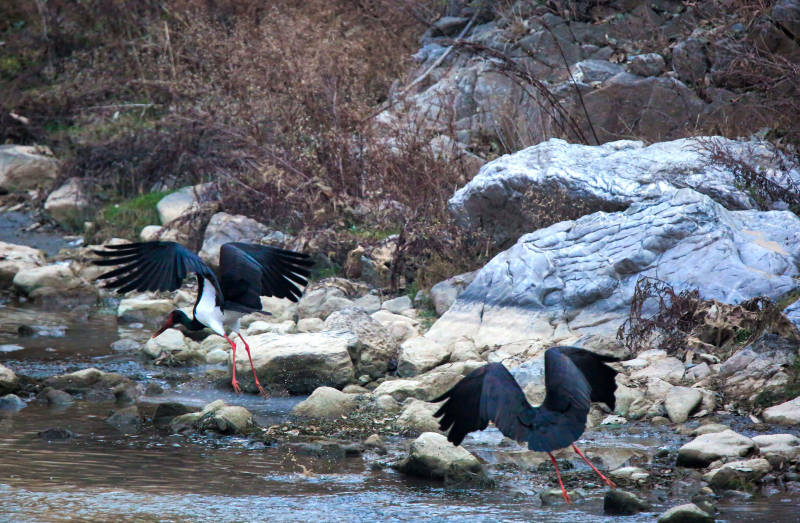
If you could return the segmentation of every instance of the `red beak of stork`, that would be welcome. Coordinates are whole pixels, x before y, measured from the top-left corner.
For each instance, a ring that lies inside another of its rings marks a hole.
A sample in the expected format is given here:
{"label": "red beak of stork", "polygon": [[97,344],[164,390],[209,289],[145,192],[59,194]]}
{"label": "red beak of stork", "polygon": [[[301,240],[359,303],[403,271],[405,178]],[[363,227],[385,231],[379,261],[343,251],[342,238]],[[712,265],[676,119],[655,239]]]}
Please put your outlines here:
{"label": "red beak of stork", "polygon": [[167,321],[153,334],[152,338],[155,338],[174,325],[173,315],[170,315]]}

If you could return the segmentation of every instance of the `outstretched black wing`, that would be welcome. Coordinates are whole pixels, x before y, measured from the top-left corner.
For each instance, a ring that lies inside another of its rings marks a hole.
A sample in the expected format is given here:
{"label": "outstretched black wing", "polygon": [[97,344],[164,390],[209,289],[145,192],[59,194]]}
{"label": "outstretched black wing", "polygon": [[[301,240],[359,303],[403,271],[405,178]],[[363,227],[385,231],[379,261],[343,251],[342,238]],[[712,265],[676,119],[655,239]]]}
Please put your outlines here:
{"label": "outstretched black wing", "polygon": [[608,400],[608,388],[612,397],[616,386],[613,376],[617,372],[609,368],[612,373],[610,383],[606,371],[591,380],[598,387],[596,392],[573,358],[585,369],[594,369],[595,364],[592,358],[597,357],[597,365],[605,367],[604,358],[587,351],[570,347],[555,347],[545,352],[545,400],[539,408],[530,405],[518,383],[502,364],[496,363],[476,369],[434,402],[447,400],[434,415],[440,419],[440,429],[444,431],[450,429],[448,440],[457,445],[462,442],[467,433],[485,429],[491,420],[505,436],[520,442],[526,442],[531,450],[547,452],[567,447],[579,438],[584,430],[592,399],[596,396]]}
{"label": "outstretched black wing", "polygon": [[209,267],[194,253],[178,243],[167,241],[151,241],[153,242],[135,243],[106,246],[104,251],[93,251],[105,259],[95,261],[94,265],[105,266],[121,265],[120,267],[102,275],[97,279],[112,280],[105,283],[104,287],[116,289],[119,294],[134,290],[141,291],[172,291],[178,289],[183,281],[189,273],[195,273],[211,281],[217,292],[217,296],[222,296],[216,277]]}
{"label": "outstretched black wing", "polygon": [[588,382],[591,388],[591,401],[605,403],[611,410],[615,410],[615,394],[617,386],[615,378],[618,372],[605,363],[619,361],[614,357],[600,354],[583,349],[574,347],[561,346],[550,349],[557,349],[569,358],[581,372]]}
{"label": "outstretched black wing", "polygon": [[229,243],[222,245],[220,252],[220,275],[223,294],[227,302],[232,302],[261,311],[260,296],[284,298],[297,302],[302,293],[296,284],[305,286],[310,273],[310,268],[315,264],[308,255],[282,249],[266,246],[241,243]]}

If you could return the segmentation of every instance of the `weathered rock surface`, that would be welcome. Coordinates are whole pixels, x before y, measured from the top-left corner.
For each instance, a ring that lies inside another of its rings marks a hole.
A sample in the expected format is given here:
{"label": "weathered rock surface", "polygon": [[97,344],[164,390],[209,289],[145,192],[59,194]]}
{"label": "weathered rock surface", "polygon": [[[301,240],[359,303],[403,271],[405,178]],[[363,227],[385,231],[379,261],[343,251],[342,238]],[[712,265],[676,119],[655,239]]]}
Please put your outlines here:
{"label": "weathered rock surface", "polygon": [[91,207],[91,200],[81,180],[77,178],[72,178],[50,194],[45,202],[44,207],[45,211],[57,222],[62,226],[66,228],[77,228],[88,218]]}
{"label": "weathered rock surface", "polygon": [[647,471],[643,469],[638,467],[629,466],[627,467],[622,467],[614,470],[609,473],[612,477],[631,480],[646,479],[650,475]]}
{"label": "weathered rock surface", "polygon": [[720,375],[723,379],[723,391],[727,397],[741,401],[753,403],[760,394],[769,394],[780,390],[786,386],[790,379],[786,369],[791,367],[798,358],[798,350],[800,343],[796,340],[769,333],[765,333],[751,344],[737,352],[720,366]]}
{"label": "weathered rock surface", "polygon": [[658,519],[658,523],[713,523],[715,518],[701,509],[693,503],[673,507],[662,514]]}
{"label": "weathered rock surface", "polygon": [[710,471],[703,476],[703,480],[709,483],[712,488],[720,490],[741,488],[742,483],[754,483],[759,481],[767,474],[771,471],[770,463],[765,459],[760,458],[743,461],[728,462],[721,466]]}
{"label": "weathered rock surface", "polygon": [[141,422],[141,416],[137,407],[135,406],[131,406],[118,410],[106,420],[110,424],[123,431],[135,431]]}
{"label": "weathered rock surface", "polygon": [[353,306],[354,302],[346,297],[346,293],[340,288],[333,286],[324,286],[307,291],[298,302],[297,311],[298,317],[302,319],[309,318],[319,318],[324,320],[334,312]]}
{"label": "weathered rock surface", "polygon": [[751,439],[759,446],[760,452],[763,456],[768,457],[775,455],[782,457],[789,461],[795,461],[800,455],[800,440],[792,434],[770,434],[755,436]]}
{"label": "weathered rock surface", "polygon": [[157,225],[151,225],[143,228],[140,234],[140,239],[142,242],[155,241],[171,241],[179,243],[188,247],[189,241],[189,237],[184,230],[178,229],[165,228]]}
{"label": "weathered rock surface", "polygon": [[95,368],[89,368],[82,370],[55,376],[49,378],[44,381],[45,386],[60,390],[64,390],[72,392],[81,392],[95,385],[107,374]]}
{"label": "weathered rock surface", "polygon": [[394,370],[400,346],[383,325],[372,318],[365,309],[351,306],[330,314],[325,321],[324,326],[325,330],[353,332],[361,342],[360,354],[355,362],[357,375],[367,375],[374,379],[384,375],[389,369]]}
{"label": "weathered rock surface", "polygon": [[429,432],[435,432],[440,433],[438,419],[433,417],[433,415],[439,407],[439,405],[417,400],[412,400],[395,422],[395,426],[399,429],[406,435],[414,435]]}
{"label": "weathered rock surface", "polygon": [[270,323],[263,321],[255,321],[248,326],[246,332],[247,336],[252,336],[267,333],[290,334],[296,333],[298,331],[296,323],[290,320],[282,323]]}
{"label": "weathered rock surface", "polygon": [[213,185],[209,183],[184,187],[173,193],[162,198],[156,206],[162,225],[167,224],[185,213],[194,211],[199,209],[201,203],[210,196],[213,190]]}
{"label": "weathered rock surface", "polygon": [[149,339],[141,349],[142,353],[149,358],[154,359],[159,359],[163,364],[177,366],[201,364],[205,362],[205,354],[201,349],[198,343],[184,336],[182,332],[177,329],[172,328],[165,331],[158,337]]}
{"label": "weathered rock surface", "polygon": [[121,300],[118,309],[118,321],[128,323],[135,323],[160,324],[164,322],[175,307],[171,301],[166,299],[141,299],[131,298]]}
{"label": "weathered rock surface", "polygon": [[683,363],[676,358],[665,358],[653,362],[646,367],[631,374],[630,378],[634,380],[639,380],[646,381],[651,378],[656,378],[672,384],[677,384],[683,379],[685,371],[685,367]]}
{"label": "weathered rock surface", "polygon": [[6,288],[10,287],[16,274],[22,270],[32,269],[43,266],[45,263],[44,254],[41,250],[26,246],[13,244],[4,242],[0,242],[0,288]]}
{"label": "weathered rock surface", "polygon": [[4,410],[13,412],[18,411],[26,407],[28,405],[20,398],[14,394],[7,394],[0,397],[0,411]]}
{"label": "weathered rock surface", "polygon": [[292,410],[292,414],[296,416],[310,418],[326,418],[335,419],[348,414],[356,409],[356,401],[354,395],[345,393],[336,389],[329,387],[319,387],[305,400],[296,405]]}
{"label": "weathered rock surface", "polygon": [[54,405],[58,406],[71,404],[74,399],[70,394],[62,390],[58,390],[51,387],[45,387],[36,397],[37,400],[50,405]]}
{"label": "weathered rock surface", "polygon": [[696,389],[685,387],[676,387],[671,389],[666,398],[665,407],[670,420],[674,423],[684,423],[692,413],[698,409],[702,401],[703,397],[702,393]]}
{"label": "weathered rock surface", "polygon": [[[344,331],[322,331],[324,332],[288,335],[274,334],[262,334],[248,339],[254,366],[262,385],[273,385],[282,387],[295,394],[312,393],[316,388],[324,386],[340,389],[355,381],[353,359],[358,360],[362,345],[355,333]],[[251,381],[249,363],[246,352],[238,351],[236,362],[237,376],[243,385]]]}
{"label": "weathered rock surface", "polygon": [[484,483],[488,482],[480,462],[471,454],[462,447],[454,447],[443,435],[429,432],[423,434],[412,443],[407,457],[399,463],[398,470],[403,473],[430,479],[445,481],[447,476],[463,476],[472,477],[474,483]]}
{"label": "weathered rock surface", "polygon": [[17,392],[19,389],[19,382],[15,373],[10,369],[0,364],[0,395],[4,395]]}
{"label": "weathered rock surface", "polygon": [[318,318],[305,318],[299,320],[297,324],[297,330],[301,333],[320,332],[325,329],[325,322]]}
{"label": "weathered rock surface", "polygon": [[381,309],[387,310],[392,313],[399,314],[404,311],[413,308],[413,304],[411,300],[408,296],[402,296],[400,297],[384,301],[381,306]]}
{"label": "weathered rock surface", "polygon": [[73,289],[80,285],[80,281],[74,275],[69,268],[61,265],[50,265],[21,270],[16,274],[13,280],[13,285],[25,294],[30,294],[39,289],[49,287],[61,291]]}
{"label": "weathered rock surface", "polygon": [[[579,198],[595,210],[624,209],[633,203],[656,199],[672,194],[679,189],[690,188],[713,199],[729,210],[745,210],[757,208],[749,193],[735,187],[733,171],[709,161],[709,156],[696,139],[684,139],[645,146],[642,142],[620,141],[597,146],[571,144],[559,139],[551,140],[510,155],[502,156],[483,167],[478,175],[464,187],[458,190],[449,203],[451,211],[464,226],[480,226],[490,231],[500,243],[514,240],[531,228],[521,207],[524,193],[531,188],[546,192],[563,191],[571,198]],[[756,163],[769,167],[772,156],[766,147],[757,148],[751,153],[753,146],[720,138],[712,138],[736,155],[746,156]]]}
{"label": "weathered rock surface", "polygon": [[422,337],[416,337],[402,343],[397,369],[397,375],[403,377],[413,377],[432,369],[445,362],[448,357],[450,352],[444,347],[435,341]]}
{"label": "weathered rock surface", "polygon": [[573,221],[563,222],[524,236],[515,246],[497,256],[483,268],[449,311],[436,322],[426,336],[448,347],[459,339],[472,340],[477,348],[497,346],[510,354],[541,346],[561,337],[560,333],[565,330],[576,335],[613,335],[629,313],[635,284],[642,275],[656,277],[674,286],[677,291],[696,287],[704,298],[733,303],[761,295],[776,298],[795,288],[800,246],[800,219],[788,212],[728,211],[708,197],[689,189],[683,189],[656,202],[635,204],[623,213],[598,213]]}
{"label": "weathered rock surface", "polygon": [[431,299],[436,309],[437,314],[442,315],[447,312],[460,295],[475,278],[477,271],[472,272],[450,278],[440,282],[433,286],[430,291]]}
{"label": "weathered rock surface", "polygon": [[0,145],[0,192],[6,192],[29,190],[48,187],[57,178],[60,170],[58,161],[53,158],[52,153],[45,147],[14,145]]}
{"label": "weathered rock surface", "polygon": [[611,516],[620,516],[635,515],[641,512],[648,512],[652,510],[652,506],[646,501],[641,499],[632,493],[616,489],[612,489],[606,492],[604,499],[604,514]]}
{"label": "weathered rock surface", "polygon": [[800,425],[800,397],[793,400],[765,409],[763,413],[763,418],[766,423],[773,423],[783,425]]}
{"label": "weathered rock surface", "polygon": [[726,430],[718,433],[705,434],[686,444],[679,449],[677,461],[678,466],[703,468],[722,458],[745,458],[758,452],[758,446],[754,441],[731,430]]}
{"label": "weathered rock surface", "polygon": [[232,215],[225,213],[218,213],[213,215],[206,229],[202,248],[198,254],[212,268],[218,267],[220,249],[223,244],[233,242],[281,246],[291,239],[289,235],[269,229],[264,225],[250,218],[240,215]]}

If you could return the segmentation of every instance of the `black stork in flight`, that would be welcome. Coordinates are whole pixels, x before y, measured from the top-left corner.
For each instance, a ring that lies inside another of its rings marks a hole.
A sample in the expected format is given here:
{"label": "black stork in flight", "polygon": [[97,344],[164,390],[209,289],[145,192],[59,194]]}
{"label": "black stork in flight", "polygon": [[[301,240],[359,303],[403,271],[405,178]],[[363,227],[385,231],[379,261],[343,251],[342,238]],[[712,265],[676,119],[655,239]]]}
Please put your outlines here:
{"label": "black stork in flight", "polygon": [[168,241],[145,242],[105,246],[107,250],[94,252],[104,258],[93,263],[102,266],[122,265],[120,267],[102,275],[98,279],[109,280],[104,287],[116,289],[117,294],[132,291],[175,291],[190,272],[197,275],[199,292],[191,320],[182,310],[174,310],[160,329],[154,334],[153,339],[172,326],[182,325],[191,331],[198,331],[207,327],[227,340],[233,350],[233,368],[232,385],[237,394],[242,393],[236,378],[236,346],[226,334],[226,330],[236,333],[244,344],[258,389],[266,399],[266,394],[257,377],[248,345],[240,332],[240,319],[245,315],[256,312],[270,314],[262,310],[261,296],[284,298],[297,302],[302,293],[297,285],[305,286],[314,263],[308,255],[273,247],[241,243],[226,243],[221,246],[219,262],[219,281],[211,269],[199,256],[180,244]]}
{"label": "black stork in flight", "polygon": [[545,399],[539,407],[530,406],[523,391],[507,368],[500,363],[493,363],[474,370],[446,393],[431,401],[436,402],[446,401],[433,416],[440,418],[440,430],[449,431],[448,440],[458,446],[468,433],[486,429],[491,420],[504,436],[526,444],[530,450],[547,453],[553,462],[565,502],[571,503],[560,476],[556,460],[551,451],[571,446],[612,489],[617,486],[599,471],[574,444],[584,432],[591,402],[602,402],[614,410],[617,371],[605,364],[618,359],[578,348],[561,346],[548,349],[545,353]]}

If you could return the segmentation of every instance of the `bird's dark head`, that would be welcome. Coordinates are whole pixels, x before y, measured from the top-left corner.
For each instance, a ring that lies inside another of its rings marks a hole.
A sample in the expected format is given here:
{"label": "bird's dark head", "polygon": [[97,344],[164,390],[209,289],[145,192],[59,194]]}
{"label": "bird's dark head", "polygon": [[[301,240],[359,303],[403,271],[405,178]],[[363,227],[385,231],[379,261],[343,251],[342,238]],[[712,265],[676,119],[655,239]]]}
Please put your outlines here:
{"label": "bird's dark head", "polygon": [[179,310],[174,310],[170,315],[165,323],[156,331],[152,337],[154,338],[158,336],[168,329],[175,326],[181,325],[190,326],[193,322],[183,311]]}

